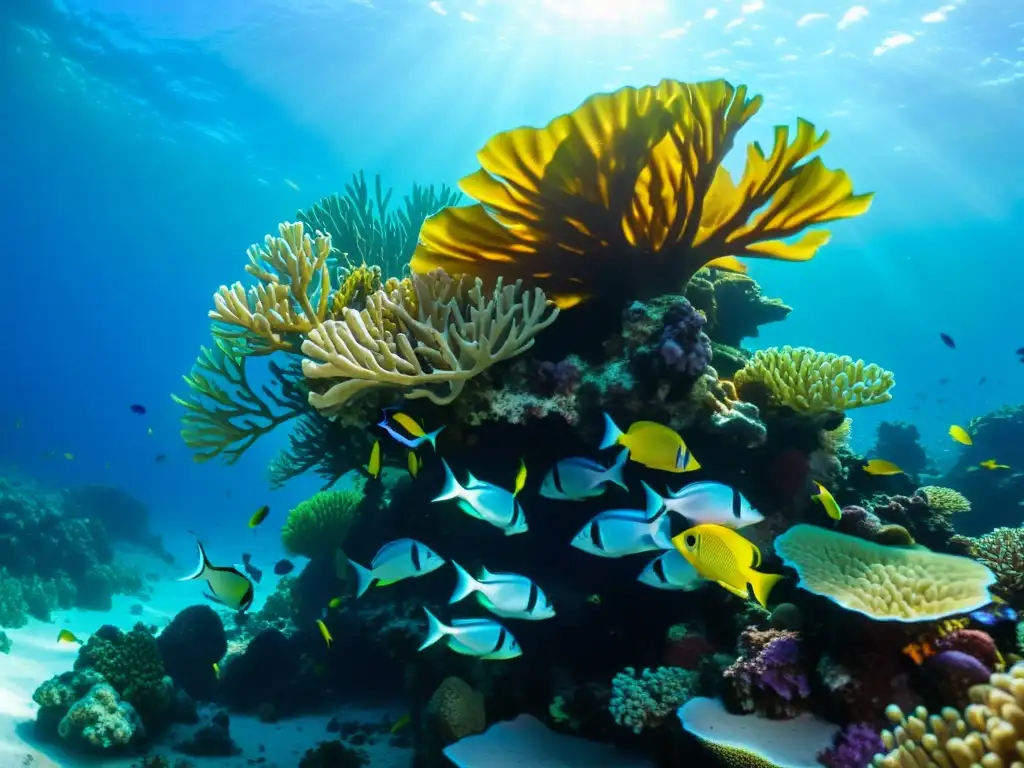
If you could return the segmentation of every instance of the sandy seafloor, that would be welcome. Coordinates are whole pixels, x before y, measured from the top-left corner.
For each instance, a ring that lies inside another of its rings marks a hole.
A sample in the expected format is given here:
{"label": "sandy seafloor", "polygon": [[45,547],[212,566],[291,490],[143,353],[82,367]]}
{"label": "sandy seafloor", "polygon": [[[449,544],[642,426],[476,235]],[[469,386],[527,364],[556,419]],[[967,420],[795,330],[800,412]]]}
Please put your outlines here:
{"label": "sandy seafloor", "polygon": [[[72,668],[79,646],[55,642],[58,632],[65,627],[83,639],[106,623],[127,631],[139,621],[163,628],[180,609],[202,602],[202,583],[181,583],[173,580],[192,569],[192,562],[170,567],[146,557],[138,564],[147,572],[156,572],[167,578],[146,582],[152,596],[147,602],[132,596],[116,595],[111,611],[58,610],[49,624],[34,619],[24,628],[4,630],[13,643],[9,656],[0,654],[0,768],[78,768],[100,766],[104,768],[126,768],[140,764],[140,756],[88,758],[67,753],[57,745],[35,741],[32,724],[37,707],[31,697],[36,687],[49,678]],[[242,753],[231,757],[201,758],[175,752],[168,746],[191,732],[195,726],[172,727],[148,754],[162,754],[173,761],[186,760],[198,768],[239,768],[257,765],[266,768],[296,768],[303,753],[319,742],[337,737],[325,729],[332,716],[341,721],[380,722],[384,717],[392,720],[403,715],[400,703],[388,708],[376,703],[365,706],[349,704],[315,714],[263,724],[254,716],[231,714],[230,733]],[[369,755],[371,768],[410,768],[413,751],[389,746],[386,735],[374,744],[360,745]],[[260,586],[261,598],[274,590],[273,574],[267,574]],[[133,615],[129,609],[138,603],[144,607],[141,615]],[[120,556],[119,562],[129,562],[130,554]],[[258,610],[263,599],[258,599],[251,610]]]}

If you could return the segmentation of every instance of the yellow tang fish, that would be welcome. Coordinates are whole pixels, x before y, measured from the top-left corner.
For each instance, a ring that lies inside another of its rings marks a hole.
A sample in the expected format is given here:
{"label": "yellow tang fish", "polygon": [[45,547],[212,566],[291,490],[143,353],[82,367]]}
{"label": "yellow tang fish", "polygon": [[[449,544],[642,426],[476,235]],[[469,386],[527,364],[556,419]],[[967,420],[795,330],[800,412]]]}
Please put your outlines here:
{"label": "yellow tang fish", "polygon": [[408,469],[410,476],[414,479],[417,477],[419,470],[422,466],[422,460],[418,457],[414,451],[410,451],[408,455]]}
{"label": "yellow tang fish", "polygon": [[253,514],[249,520],[248,525],[250,528],[254,529],[258,526],[265,520],[269,513],[270,509],[268,505],[263,505]]}
{"label": "yellow tang fish", "polygon": [[953,440],[961,444],[969,446],[973,445],[972,439],[968,433],[963,427],[957,425],[953,425],[949,427],[948,433]]}
{"label": "yellow tang fish", "polygon": [[525,460],[521,459],[520,467],[516,475],[513,496],[516,496],[525,486],[527,478],[527,468],[525,462]]}
{"label": "yellow tang fish", "polygon": [[863,468],[864,471],[872,475],[887,476],[903,474],[903,470],[893,463],[883,459],[872,459],[867,462]]}
{"label": "yellow tang fish", "polygon": [[814,483],[820,493],[811,496],[812,499],[822,504],[829,517],[835,520],[840,520],[842,516],[841,510],[831,493],[823,486],[819,483],[815,482]]}
{"label": "yellow tang fish", "polygon": [[998,463],[993,459],[989,459],[984,461],[980,462],[979,466],[986,469],[990,470],[1005,469],[1010,469],[1009,465],[1002,464]]}
{"label": "yellow tang fish", "polygon": [[645,421],[634,422],[625,434],[620,430],[609,415],[604,413],[605,433],[600,448],[605,449],[619,444],[628,449],[630,460],[651,468],[676,473],[698,470],[701,466],[691,453],[680,435],[670,428],[655,422]]}
{"label": "yellow tang fish", "polygon": [[220,679],[220,668],[218,663],[214,662],[212,665],[213,670],[215,675],[215,679],[218,680]]}
{"label": "yellow tang fish", "polygon": [[390,733],[395,734],[410,724],[412,720],[411,714],[407,713],[397,719],[390,728]]}
{"label": "yellow tang fish", "polygon": [[317,623],[318,627],[323,638],[329,649],[332,645],[333,639],[328,629],[322,620],[318,618]]}
{"label": "yellow tang fish", "polygon": [[76,635],[69,630],[65,629],[61,629],[58,635],[57,640],[58,643],[64,642],[65,643],[77,643],[81,644],[81,641],[76,636]]}
{"label": "yellow tang fish", "polygon": [[702,578],[716,582],[725,589],[745,599],[749,599],[751,593],[760,605],[767,608],[767,600],[772,588],[784,577],[777,574],[765,574],[754,570],[761,562],[761,555],[757,547],[733,530],[715,524],[702,524],[691,528],[675,536],[671,541]]}
{"label": "yellow tang fish", "polygon": [[368,474],[372,479],[378,479],[381,469],[381,452],[379,440],[375,441],[371,450],[369,461],[366,470]]}
{"label": "yellow tang fish", "polygon": [[329,608],[336,609],[344,603],[347,598],[343,596],[339,596],[331,599],[328,604]]}

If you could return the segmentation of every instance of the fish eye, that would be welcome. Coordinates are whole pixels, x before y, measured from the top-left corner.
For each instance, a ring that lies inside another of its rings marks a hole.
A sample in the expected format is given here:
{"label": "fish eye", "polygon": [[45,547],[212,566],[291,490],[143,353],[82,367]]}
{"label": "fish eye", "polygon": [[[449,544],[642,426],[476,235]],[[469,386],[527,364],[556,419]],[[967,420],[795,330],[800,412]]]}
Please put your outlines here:
{"label": "fish eye", "polygon": [[696,544],[696,536],[691,534],[686,536],[684,540],[685,544],[688,548],[693,548]]}

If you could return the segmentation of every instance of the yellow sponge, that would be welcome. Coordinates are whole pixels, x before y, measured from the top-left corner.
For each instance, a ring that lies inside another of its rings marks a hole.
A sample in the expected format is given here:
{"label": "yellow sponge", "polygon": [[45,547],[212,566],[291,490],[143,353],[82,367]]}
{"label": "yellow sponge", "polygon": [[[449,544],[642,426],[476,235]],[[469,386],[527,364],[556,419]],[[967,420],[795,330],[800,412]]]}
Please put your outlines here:
{"label": "yellow sponge", "polygon": [[891,547],[810,525],[803,524],[792,527],[774,541],[775,551],[786,564],[796,570],[800,578],[799,586],[811,592],[828,598],[845,608],[881,621],[912,622],[930,621],[970,612],[990,603],[992,599],[988,589],[996,580],[995,574],[985,565],[969,558],[937,553],[921,548]]}
{"label": "yellow sponge", "polygon": [[763,385],[778,402],[802,412],[848,409],[887,402],[892,397],[889,391],[895,384],[894,374],[875,364],[865,364],[863,360],[855,361],[850,357],[818,352],[810,348],[786,346],[757,351],[752,359],[734,376],[734,382],[738,388],[751,384]]}

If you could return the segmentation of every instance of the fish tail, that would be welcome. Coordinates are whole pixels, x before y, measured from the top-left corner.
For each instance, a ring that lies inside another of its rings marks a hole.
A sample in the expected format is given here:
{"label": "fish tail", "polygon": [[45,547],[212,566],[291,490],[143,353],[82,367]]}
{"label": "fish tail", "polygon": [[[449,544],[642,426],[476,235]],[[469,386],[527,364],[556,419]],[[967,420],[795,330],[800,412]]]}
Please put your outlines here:
{"label": "fish tail", "polygon": [[422,651],[426,648],[438,642],[450,632],[450,628],[441,623],[428,609],[424,608],[424,612],[426,616],[428,624],[426,637],[418,650]]}
{"label": "fish tail", "polygon": [[603,414],[605,429],[604,435],[600,445],[600,449],[610,448],[618,443],[623,434],[606,411]]}
{"label": "fish tail", "polygon": [[442,426],[432,432],[426,434],[425,437],[426,441],[436,450],[436,440],[440,433],[444,430],[446,425],[442,425]]}
{"label": "fish tail", "polygon": [[374,579],[371,571],[352,560],[348,558],[348,562],[355,571],[357,581],[356,598],[360,597],[372,586]]}
{"label": "fish tail", "polygon": [[654,520],[665,507],[665,499],[646,483],[642,481],[642,485],[644,489],[646,502],[646,514],[648,518]]}
{"label": "fish tail", "polygon": [[437,502],[461,497],[464,491],[463,487],[459,484],[457,480],[446,461],[442,458],[442,464],[445,471],[445,483],[440,494],[432,501]]}
{"label": "fish tail", "polygon": [[671,516],[665,513],[664,507],[650,520],[652,540],[659,549],[664,550],[669,550],[675,548],[671,534],[671,525],[672,521]]}
{"label": "fish tail", "polygon": [[196,570],[191,574],[185,577],[177,579],[177,581],[187,581],[201,578],[209,565],[209,562],[202,545],[197,537],[196,541],[199,557],[199,562]]}
{"label": "fish tail", "polygon": [[784,578],[781,574],[764,574],[753,570],[750,575],[749,582],[755,598],[761,606],[767,608],[767,601],[770,594],[776,584]]}
{"label": "fish tail", "polygon": [[605,475],[606,480],[617,485],[623,489],[628,491],[628,486],[625,481],[623,476],[624,468],[629,458],[629,449],[623,449],[618,455],[614,463],[608,470]]}
{"label": "fish tail", "polygon": [[470,575],[467,571],[454,561],[450,562],[455,569],[457,576],[457,582],[453,593],[448,604],[454,604],[464,599],[472,593],[480,588],[479,582]]}

